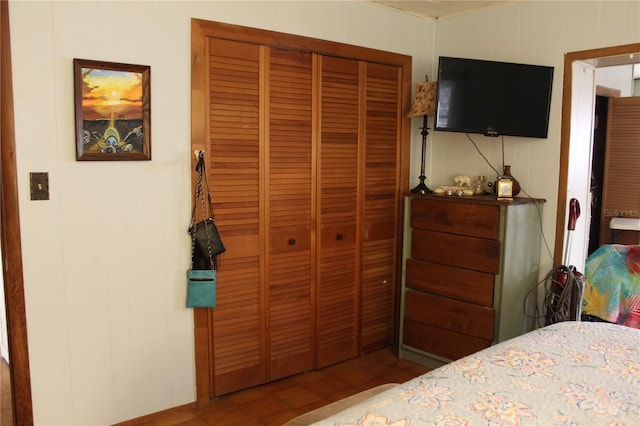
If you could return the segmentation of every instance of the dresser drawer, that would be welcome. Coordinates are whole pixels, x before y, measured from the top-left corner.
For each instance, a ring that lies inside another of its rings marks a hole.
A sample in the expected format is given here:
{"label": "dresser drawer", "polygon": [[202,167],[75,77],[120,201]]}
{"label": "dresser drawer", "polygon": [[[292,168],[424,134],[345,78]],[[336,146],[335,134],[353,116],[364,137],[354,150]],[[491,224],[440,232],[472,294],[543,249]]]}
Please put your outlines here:
{"label": "dresser drawer", "polygon": [[496,205],[488,205],[456,202],[444,200],[427,200],[414,197],[411,201],[411,227],[415,229],[431,230],[483,238],[498,240],[500,225],[500,207]]}
{"label": "dresser drawer", "polygon": [[455,360],[471,354],[490,346],[489,341],[473,337],[460,333],[435,327],[428,324],[421,323],[405,318],[404,323],[403,343],[423,351],[431,353],[451,360]]}
{"label": "dresser drawer", "polygon": [[459,300],[489,307],[493,306],[494,284],[494,275],[486,273],[411,259],[406,260],[406,287],[413,289],[432,293]]}
{"label": "dresser drawer", "polygon": [[425,293],[407,291],[405,297],[405,318],[418,322],[431,325],[489,341],[494,339],[494,309]]}
{"label": "dresser drawer", "polygon": [[500,241],[431,231],[412,229],[411,250],[412,258],[430,262],[494,274],[499,273],[500,251]]}

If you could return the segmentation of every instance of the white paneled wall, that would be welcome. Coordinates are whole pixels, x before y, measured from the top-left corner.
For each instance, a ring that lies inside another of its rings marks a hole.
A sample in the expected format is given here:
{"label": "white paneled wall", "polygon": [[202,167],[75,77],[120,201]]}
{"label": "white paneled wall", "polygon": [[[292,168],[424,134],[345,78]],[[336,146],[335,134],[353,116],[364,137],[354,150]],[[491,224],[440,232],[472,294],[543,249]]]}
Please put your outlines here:
{"label": "white paneled wall", "polygon": [[598,68],[596,71],[596,85],[612,89],[620,90],[620,96],[623,97],[633,96],[634,77],[633,72],[634,65],[626,65]]}
{"label": "white paneled wall", "polygon": [[[414,82],[435,74],[438,54],[550,65],[556,68],[548,140],[505,137],[505,157],[528,194],[547,199],[543,225],[546,238],[553,244],[558,173],[563,55],[568,52],[640,41],[640,1],[523,1],[476,13],[436,21],[424,19],[357,1],[212,1],[32,2],[11,0],[10,7],[18,171],[27,317],[35,424],[58,425],[109,424],[191,402],[195,399],[192,315],[184,306],[184,271],[188,266],[189,241],[186,232],[190,210],[190,18],[200,18],[308,36],[412,55]],[[73,57],[150,65],[152,94],[152,162],[75,162],[72,65]],[[431,187],[449,182],[456,173],[494,175],[464,135],[431,131],[429,136],[428,183]],[[50,173],[51,201],[29,201],[28,172],[45,171]],[[495,167],[502,165],[500,141],[473,136]],[[418,182],[420,158],[419,123],[413,123],[412,187]],[[551,264],[543,249],[542,270]]]}
{"label": "white paneled wall", "polygon": [[[438,20],[436,24],[436,40],[435,55],[465,57],[553,66],[555,69],[548,139],[505,137],[505,163],[510,164],[512,173],[520,182],[525,191],[533,197],[546,199],[543,217],[543,231],[551,250],[554,242],[558,187],[563,65],[564,53],[640,42],[640,1],[522,1],[468,15]],[[464,135],[442,132],[431,132],[431,144],[429,185],[435,186],[451,182],[456,174],[486,175],[488,179],[495,179],[495,174]],[[501,170],[502,156],[500,140],[479,135],[471,135],[494,167]],[[541,252],[541,273],[545,274],[553,266],[551,257],[544,245]],[[588,182],[574,182],[575,185],[588,185]]]}
{"label": "white paneled wall", "polygon": [[[434,22],[359,1],[250,2],[246,1],[126,1],[110,2],[10,1],[18,172],[26,301],[34,414],[36,425],[94,425],[111,424],[195,401],[192,311],[185,308],[185,271],[189,263],[189,239],[186,232],[190,216],[190,19],[198,18],[297,34],[410,55],[414,57],[413,73],[419,78],[434,67],[432,46]],[[72,58],[151,65],[151,108],[152,162],[75,162],[73,81]],[[52,199],[48,201],[29,201],[28,175],[32,170],[49,172]],[[420,146],[418,131],[414,143]]]}

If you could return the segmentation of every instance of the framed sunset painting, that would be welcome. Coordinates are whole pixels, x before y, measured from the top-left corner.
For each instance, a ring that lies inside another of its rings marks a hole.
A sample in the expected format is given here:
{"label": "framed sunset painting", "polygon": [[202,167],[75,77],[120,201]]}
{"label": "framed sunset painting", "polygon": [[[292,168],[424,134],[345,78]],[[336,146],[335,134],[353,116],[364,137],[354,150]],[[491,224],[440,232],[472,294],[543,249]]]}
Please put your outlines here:
{"label": "framed sunset painting", "polygon": [[76,120],[76,159],[80,161],[89,160],[151,160],[150,120],[150,67],[146,66],[78,59],[74,59],[75,116]]}

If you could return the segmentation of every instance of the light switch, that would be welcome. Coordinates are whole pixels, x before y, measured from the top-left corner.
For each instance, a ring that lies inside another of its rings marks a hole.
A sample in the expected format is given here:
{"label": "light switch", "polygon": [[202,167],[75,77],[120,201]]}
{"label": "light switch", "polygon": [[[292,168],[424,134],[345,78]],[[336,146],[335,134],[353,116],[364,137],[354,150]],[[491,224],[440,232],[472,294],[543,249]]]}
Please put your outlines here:
{"label": "light switch", "polygon": [[31,172],[30,175],[31,200],[49,200],[49,193],[48,172]]}

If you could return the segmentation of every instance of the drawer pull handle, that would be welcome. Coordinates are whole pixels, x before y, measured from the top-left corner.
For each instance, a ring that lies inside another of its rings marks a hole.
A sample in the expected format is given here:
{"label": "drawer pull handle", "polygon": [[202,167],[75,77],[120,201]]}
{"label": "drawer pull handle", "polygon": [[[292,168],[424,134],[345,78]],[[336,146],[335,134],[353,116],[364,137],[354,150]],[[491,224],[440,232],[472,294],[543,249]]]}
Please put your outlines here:
{"label": "drawer pull handle", "polygon": [[288,244],[292,246],[296,244],[296,240],[294,238],[290,238],[292,239],[289,239]]}
{"label": "drawer pull handle", "polygon": [[336,236],[336,239],[339,240],[343,240],[343,235],[342,233],[338,233]]}

